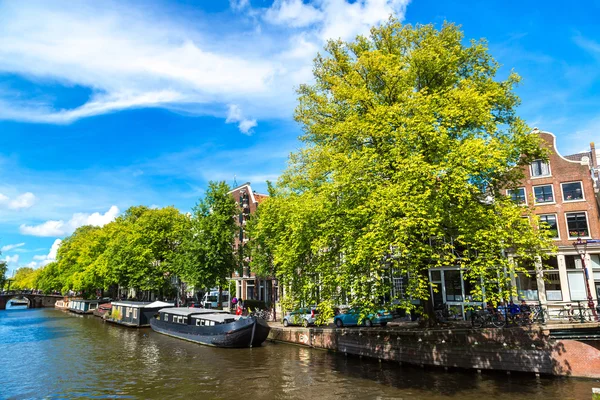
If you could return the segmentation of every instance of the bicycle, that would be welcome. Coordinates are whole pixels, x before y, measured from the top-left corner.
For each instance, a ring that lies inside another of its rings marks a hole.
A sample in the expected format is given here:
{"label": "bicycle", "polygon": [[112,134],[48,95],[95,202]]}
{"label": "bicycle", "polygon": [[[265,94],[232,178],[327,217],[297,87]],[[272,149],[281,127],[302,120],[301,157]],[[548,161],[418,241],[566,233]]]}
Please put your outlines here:
{"label": "bicycle", "polygon": [[549,315],[547,310],[545,309],[540,305],[532,305],[531,308],[530,320],[534,323],[535,323],[539,322],[543,324],[547,323],[549,319]]}
{"label": "bicycle", "polygon": [[494,311],[491,313],[485,310],[480,310],[472,313],[471,316],[471,323],[473,328],[480,328],[490,325],[497,328],[501,328],[505,326],[505,322],[504,316],[496,311]]}
{"label": "bicycle", "polygon": [[252,313],[252,315],[258,318],[265,319],[263,320],[268,321],[270,318],[270,313],[268,310],[264,310],[258,309]]}

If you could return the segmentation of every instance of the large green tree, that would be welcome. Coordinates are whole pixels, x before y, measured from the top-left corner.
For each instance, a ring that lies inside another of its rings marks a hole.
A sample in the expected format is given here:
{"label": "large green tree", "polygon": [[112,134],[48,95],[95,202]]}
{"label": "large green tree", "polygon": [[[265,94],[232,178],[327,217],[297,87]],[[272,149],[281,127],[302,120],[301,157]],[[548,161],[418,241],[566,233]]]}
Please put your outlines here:
{"label": "large green tree", "polygon": [[[3,289],[6,282],[7,276],[6,278],[6,273],[8,269],[7,263],[3,261],[0,261],[0,290],[2,290]],[[0,254],[1,256],[1,251]]]}
{"label": "large green tree", "polygon": [[[520,100],[513,91],[520,78],[512,72],[503,81],[496,77],[499,66],[489,53],[485,40],[466,42],[459,27],[447,23],[439,30],[431,25],[409,26],[392,19],[371,31],[369,36],[358,36],[354,42],[330,41],[314,62],[314,83],[300,86],[295,118],[302,126],[304,148],[291,155],[290,164],[270,199],[263,203],[251,227],[254,268],[273,269],[296,302],[343,302],[347,294],[351,303],[373,311],[385,300],[399,300],[409,307],[408,298],[428,300],[430,293],[427,270],[448,265],[464,267],[465,278],[473,283],[473,295],[480,299],[484,290],[488,299],[497,300],[507,288],[503,273],[514,269],[505,256],[506,250],[531,260],[551,246],[545,234],[537,232],[522,215],[527,210],[512,203],[505,195],[506,188],[513,187],[522,177],[520,167],[543,155],[537,137],[515,113]],[[393,276],[409,276],[409,285],[402,299],[389,299]]]}
{"label": "large green tree", "polygon": [[190,220],[190,226],[183,244],[180,260],[181,268],[181,277],[187,282],[198,288],[210,288],[216,286],[220,287],[225,284],[226,278],[230,276],[236,265],[236,259],[233,247],[235,235],[237,228],[235,217],[238,207],[232,196],[228,193],[231,188],[224,182],[214,182],[210,181],[204,196],[194,208]]}

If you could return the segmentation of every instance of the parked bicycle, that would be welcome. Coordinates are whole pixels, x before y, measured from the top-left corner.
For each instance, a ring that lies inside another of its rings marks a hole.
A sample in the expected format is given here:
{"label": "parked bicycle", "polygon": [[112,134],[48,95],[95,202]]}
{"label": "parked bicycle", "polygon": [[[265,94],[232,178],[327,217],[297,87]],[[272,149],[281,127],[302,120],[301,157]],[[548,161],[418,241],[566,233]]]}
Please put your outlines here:
{"label": "parked bicycle", "polygon": [[478,329],[487,326],[492,326],[498,328],[502,328],[505,324],[505,319],[503,315],[497,311],[492,309],[493,310],[480,310],[472,312],[471,317],[471,323],[473,327]]}
{"label": "parked bicycle", "polygon": [[456,311],[445,303],[435,307],[435,318],[438,323],[445,323],[451,320],[455,321],[462,319],[461,315],[455,312]]}
{"label": "parked bicycle", "polygon": [[572,303],[566,304],[558,313],[557,318],[562,322],[569,322],[573,323],[582,322],[590,322],[594,320],[593,312],[589,308],[582,305],[580,301],[578,301],[576,306]]}

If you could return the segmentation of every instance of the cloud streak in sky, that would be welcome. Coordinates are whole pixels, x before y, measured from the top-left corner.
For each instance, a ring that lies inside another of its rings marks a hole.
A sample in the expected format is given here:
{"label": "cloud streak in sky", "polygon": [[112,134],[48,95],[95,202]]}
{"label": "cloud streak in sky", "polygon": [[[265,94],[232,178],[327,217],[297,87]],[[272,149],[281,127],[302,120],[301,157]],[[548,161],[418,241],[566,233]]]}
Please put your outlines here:
{"label": "cloud streak in sky", "polygon": [[91,214],[83,213],[79,213],[73,214],[72,218],[68,221],[60,220],[50,220],[38,225],[30,226],[24,224],[20,226],[19,230],[21,234],[26,235],[45,237],[51,237],[71,235],[77,228],[85,225],[102,226],[114,220],[119,215],[119,208],[113,205],[106,213],[102,214],[96,212]]}
{"label": "cloud streak in sky", "polygon": [[[349,39],[388,18],[394,12],[403,17],[408,0],[324,0],[305,2],[298,0],[278,0],[269,7],[252,8],[248,1],[233,1],[229,24],[223,27],[214,15],[205,14],[186,20],[175,19],[166,10],[128,6],[114,2],[95,3],[30,1],[21,3],[0,0],[0,72],[15,74],[28,79],[68,86],[78,85],[93,90],[91,95],[85,103],[66,108],[57,107],[52,103],[20,96],[11,98],[0,93],[0,119],[59,124],[72,122],[79,119],[133,108],[158,107],[198,114],[215,114],[237,124],[241,132],[247,134],[257,125],[256,118],[290,117],[293,108],[294,88],[309,79],[312,60],[327,38]],[[232,103],[245,118],[234,121],[230,118]]]}

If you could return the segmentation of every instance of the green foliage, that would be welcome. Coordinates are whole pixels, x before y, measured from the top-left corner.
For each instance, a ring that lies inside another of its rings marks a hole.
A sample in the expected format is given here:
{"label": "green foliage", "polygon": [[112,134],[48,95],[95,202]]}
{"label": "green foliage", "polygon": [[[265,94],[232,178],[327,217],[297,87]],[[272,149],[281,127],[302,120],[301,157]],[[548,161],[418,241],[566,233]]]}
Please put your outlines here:
{"label": "green foliage", "polygon": [[[6,274],[8,267],[7,268],[7,263],[3,261],[0,261],[0,290],[2,290],[3,289],[6,282]],[[1,256],[1,251],[0,254]]]}
{"label": "green foliage", "polygon": [[181,247],[181,251],[177,259],[180,266],[180,276],[187,282],[199,288],[207,288],[225,285],[227,277],[231,276],[236,264],[236,260],[233,248],[235,234],[238,229],[234,217],[237,212],[237,206],[235,200],[229,194],[230,187],[224,182],[209,182],[208,188],[205,195],[195,207],[187,226]]}
{"label": "green foliage", "polygon": [[[315,84],[300,86],[296,120],[302,125],[304,148],[291,155],[289,167],[249,224],[253,270],[275,274],[289,297],[302,304],[343,303],[361,307],[365,314],[376,312],[384,302],[399,301],[408,307],[407,298],[428,300],[430,288],[427,273],[430,268],[459,265],[474,286],[473,297],[496,300],[509,289],[503,273],[520,269],[505,258],[507,250],[531,261],[553,246],[546,233],[535,231],[521,213],[530,211],[511,203],[504,190],[515,185],[523,176],[520,167],[544,155],[537,137],[515,113],[519,100],[512,90],[520,78],[512,72],[503,82],[495,79],[498,66],[483,40],[463,44],[463,34],[457,26],[447,23],[438,31],[431,25],[410,27],[391,18],[385,25],[372,29],[368,37],[358,37],[354,42],[330,41],[314,63]],[[410,276],[404,299],[389,298],[393,277]]]}
{"label": "green foliage", "polygon": [[189,229],[189,219],[172,206],[155,210],[144,206],[132,207],[114,221],[102,227],[84,226],[79,228],[70,236],[65,238],[58,250],[57,261],[40,268],[35,282],[40,289],[46,292],[57,290],[64,292],[70,290],[81,291],[89,297],[95,297],[97,289],[108,289],[112,284],[143,290],[168,290],[171,284],[171,277],[179,273],[179,266],[175,260],[185,234]]}
{"label": "green foliage", "polygon": [[315,325],[326,325],[330,323],[334,316],[334,308],[336,305],[332,299],[326,299],[318,304],[317,307],[318,312],[316,322],[315,320]]}
{"label": "green foliage", "polygon": [[40,270],[35,270],[29,267],[22,267],[18,268],[14,276],[14,281],[11,286],[11,289],[17,290],[36,289],[36,280]]}

